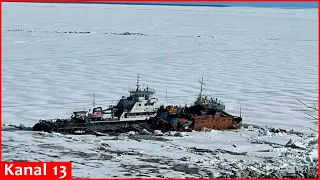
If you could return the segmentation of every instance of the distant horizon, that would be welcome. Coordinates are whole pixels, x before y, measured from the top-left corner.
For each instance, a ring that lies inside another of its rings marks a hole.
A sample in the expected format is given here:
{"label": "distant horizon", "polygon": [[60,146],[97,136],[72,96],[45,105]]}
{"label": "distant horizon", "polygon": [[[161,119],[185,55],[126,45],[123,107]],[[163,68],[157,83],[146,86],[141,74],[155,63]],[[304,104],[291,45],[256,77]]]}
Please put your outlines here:
{"label": "distant horizon", "polygon": [[[316,2],[211,2],[207,3],[200,3],[209,5],[211,4],[220,5],[224,5],[234,7],[274,7],[293,8],[318,8],[318,3]],[[190,4],[192,4],[191,2]]]}
{"label": "distant horizon", "polygon": [[[203,6],[224,7],[249,7],[276,8],[299,8],[297,9],[306,8],[318,8],[318,3],[316,2],[171,2],[126,2],[95,2],[84,2],[82,3],[89,4],[117,4],[138,5],[155,5],[176,6]],[[63,3],[65,2],[56,2],[58,3]],[[78,3],[79,2],[74,2],[74,3]]]}

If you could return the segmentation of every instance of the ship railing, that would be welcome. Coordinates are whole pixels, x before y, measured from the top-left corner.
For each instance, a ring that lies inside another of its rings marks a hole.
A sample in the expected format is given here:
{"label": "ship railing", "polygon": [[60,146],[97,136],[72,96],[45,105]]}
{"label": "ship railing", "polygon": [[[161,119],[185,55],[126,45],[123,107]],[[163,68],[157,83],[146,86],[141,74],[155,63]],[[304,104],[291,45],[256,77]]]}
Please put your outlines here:
{"label": "ship railing", "polygon": [[[148,89],[146,88],[139,88],[138,91],[140,92],[148,92],[155,93],[156,92],[155,89],[151,88],[148,87]],[[129,91],[130,93],[134,93],[137,92],[137,89],[135,88],[130,88]]]}

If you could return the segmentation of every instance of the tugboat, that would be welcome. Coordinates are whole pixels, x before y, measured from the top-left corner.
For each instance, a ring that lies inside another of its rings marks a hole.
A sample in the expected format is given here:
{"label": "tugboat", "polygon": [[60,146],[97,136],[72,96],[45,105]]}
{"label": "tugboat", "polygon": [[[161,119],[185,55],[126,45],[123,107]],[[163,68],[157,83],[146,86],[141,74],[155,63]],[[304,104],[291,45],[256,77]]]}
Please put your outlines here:
{"label": "tugboat", "polygon": [[156,117],[152,121],[156,128],[166,128],[166,130],[170,130],[187,131],[195,130],[197,131],[206,128],[219,130],[236,129],[240,128],[242,124],[241,109],[240,112],[240,116],[234,116],[226,112],[224,103],[218,100],[217,98],[213,99],[202,95],[203,87],[203,78],[200,82],[201,86],[200,92],[195,102],[190,107],[166,106],[168,107],[161,106],[158,110]]}
{"label": "tugboat", "polygon": [[157,110],[155,107],[155,103],[159,100],[153,97],[155,90],[148,87],[141,89],[139,83],[139,76],[138,74],[137,84],[137,88],[129,90],[130,96],[127,97],[123,96],[118,102],[116,106],[111,106],[105,110],[101,107],[95,107],[95,99],[93,99],[93,109],[88,111],[85,110],[81,111],[74,111],[72,116],[67,119],[41,120],[33,126],[32,130],[34,131],[57,132],[67,134],[77,134],[82,133],[86,134],[98,131],[102,132],[105,131],[113,131],[120,130],[126,128],[131,125],[136,124],[144,123],[150,119],[151,117],[155,117]]}

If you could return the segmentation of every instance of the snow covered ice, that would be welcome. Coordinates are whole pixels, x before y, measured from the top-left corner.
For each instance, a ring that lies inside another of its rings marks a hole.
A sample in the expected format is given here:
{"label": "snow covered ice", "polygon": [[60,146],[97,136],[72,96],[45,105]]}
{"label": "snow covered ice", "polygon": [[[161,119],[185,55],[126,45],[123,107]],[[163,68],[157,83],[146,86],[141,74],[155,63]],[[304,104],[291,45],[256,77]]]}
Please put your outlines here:
{"label": "snow covered ice", "polygon": [[[274,170],[291,173],[301,167],[317,167],[318,139],[308,127],[315,127],[301,110],[306,108],[297,99],[309,104],[317,103],[317,9],[235,8],[113,5],[81,4],[3,3],[3,72],[3,102],[2,123],[31,126],[41,119],[69,117],[75,108],[91,108],[90,94],[95,93],[98,104],[105,107],[116,102],[120,97],[127,94],[128,85],[135,85],[136,74],[140,74],[141,82],[147,85],[154,85],[156,97],[164,103],[167,89],[168,95],[168,103],[175,104],[193,103],[199,90],[198,80],[203,76],[206,84],[205,91],[224,101],[228,112],[239,115],[239,102],[240,100],[244,124],[253,124],[236,131],[209,131],[186,133],[176,136],[167,135],[154,137],[131,134],[123,134],[119,136],[69,136],[53,133],[6,131],[3,125],[3,160],[52,161],[73,161],[73,176],[78,177],[191,177],[250,176],[243,169],[251,169],[258,174],[267,174]],[[293,130],[304,134],[295,133],[272,132],[262,126]]]}

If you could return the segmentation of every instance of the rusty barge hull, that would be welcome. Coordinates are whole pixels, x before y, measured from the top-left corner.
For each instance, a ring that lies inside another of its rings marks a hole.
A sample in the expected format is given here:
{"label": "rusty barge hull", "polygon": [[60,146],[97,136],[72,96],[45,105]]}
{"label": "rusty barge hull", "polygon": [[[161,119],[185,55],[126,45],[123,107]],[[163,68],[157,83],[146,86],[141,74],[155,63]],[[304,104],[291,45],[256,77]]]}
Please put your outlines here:
{"label": "rusty barge hull", "polygon": [[242,119],[241,117],[233,116],[225,112],[222,112],[218,114],[220,115],[209,115],[197,116],[193,116],[194,122],[194,124],[192,128],[194,130],[200,130],[204,128],[208,128],[217,130],[232,129],[237,129],[241,127],[242,123]]}
{"label": "rusty barge hull", "polygon": [[191,109],[198,109],[193,107],[187,108],[189,107],[178,107],[169,106],[165,107],[161,107],[158,112],[152,123],[153,124],[159,124],[159,122],[164,122],[155,127],[161,129],[166,123],[170,125],[167,130],[190,131],[194,130],[197,131],[207,128],[211,129],[220,130],[237,129],[242,126],[242,118],[240,117],[229,114],[224,111],[220,111],[209,109],[205,111],[198,110],[194,111]]}

